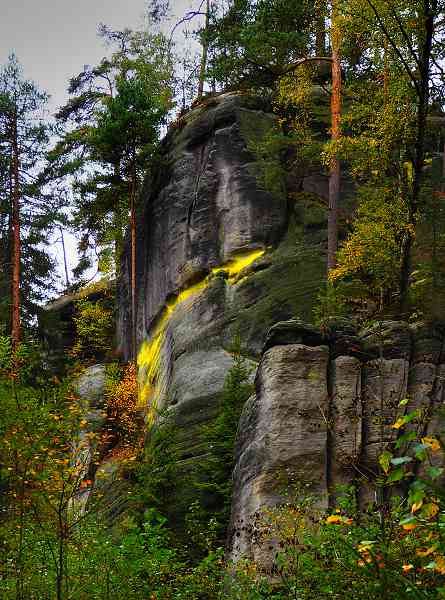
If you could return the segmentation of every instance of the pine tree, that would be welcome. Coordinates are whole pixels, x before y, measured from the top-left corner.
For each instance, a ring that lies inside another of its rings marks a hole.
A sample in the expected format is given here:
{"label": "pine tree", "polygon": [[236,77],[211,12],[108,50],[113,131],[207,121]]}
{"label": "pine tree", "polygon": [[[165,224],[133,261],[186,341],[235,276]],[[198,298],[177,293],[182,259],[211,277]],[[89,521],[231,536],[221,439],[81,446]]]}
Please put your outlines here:
{"label": "pine tree", "polygon": [[105,58],[97,67],[89,68],[71,80],[70,87],[72,98],[58,113],[60,121],[68,124],[67,131],[50,156],[53,171],[62,175],[69,172],[76,177],[74,188],[76,207],[75,223],[83,233],[82,251],[86,252],[91,243],[100,247],[102,256],[109,254],[111,241],[114,246],[115,272],[119,270],[125,228],[130,221],[131,239],[131,266],[133,329],[135,331],[136,295],[136,227],[137,195],[160,136],[160,129],[172,105],[172,67],[167,43],[164,36],[126,30],[114,31],[102,26],[101,35],[114,50],[109,58]]}
{"label": "pine tree", "polygon": [[0,195],[2,206],[0,225],[1,244],[5,278],[9,280],[8,303],[11,307],[10,319],[5,319],[15,347],[20,342],[22,335],[22,319],[26,315],[28,323],[37,310],[36,304],[45,292],[50,275],[52,263],[44,247],[48,242],[47,234],[51,230],[52,222],[56,212],[53,199],[46,195],[38,176],[48,142],[49,131],[44,119],[43,109],[47,100],[46,94],[40,91],[33,82],[25,80],[17,58],[13,54],[0,73],[0,142],[1,186]]}

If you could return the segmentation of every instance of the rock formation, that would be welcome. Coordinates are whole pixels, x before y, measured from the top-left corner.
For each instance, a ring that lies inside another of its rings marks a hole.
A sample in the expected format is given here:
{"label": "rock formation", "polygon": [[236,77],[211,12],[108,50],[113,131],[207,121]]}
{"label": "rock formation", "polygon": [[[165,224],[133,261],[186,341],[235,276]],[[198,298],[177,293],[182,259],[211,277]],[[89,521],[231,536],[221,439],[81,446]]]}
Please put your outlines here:
{"label": "rock formation", "polygon": [[[140,401],[150,428],[160,412],[166,412],[178,431],[177,447],[182,471],[192,470],[213,451],[204,444],[202,430],[218,413],[221,390],[232,361],[229,344],[238,333],[252,362],[260,360],[256,376],[256,394],[247,402],[239,425],[229,543],[230,556],[235,559],[245,556],[267,566],[271,552],[260,543],[255,528],[255,518],[259,508],[283,501],[283,483],[306,482],[324,507],[334,502],[337,486],[354,483],[361,506],[374,498],[370,482],[376,473],[379,453],[398,433],[390,426],[401,412],[424,407],[429,417],[435,407],[443,404],[443,376],[445,372],[444,335],[439,328],[388,321],[358,334],[349,323],[331,323],[327,333],[307,324],[311,320],[313,304],[325,271],[325,211],[321,205],[327,178],[312,172],[283,182],[294,190],[295,205],[260,187],[261,167],[255,149],[273,127],[274,118],[261,101],[238,94],[225,94],[199,106],[177,122],[164,140],[158,173],[145,183],[139,230],[137,325]],[[123,357],[131,359],[129,261],[128,253],[124,258],[118,296],[118,340]],[[168,497],[165,509],[176,518],[197,493],[182,487]]]}
{"label": "rock formation", "polygon": [[[185,462],[191,464],[209,451],[199,443],[201,429],[215,415],[226,374],[233,361],[229,347],[238,333],[252,360],[258,359],[268,329],[275,321],[296,316],[310,320],[314,298],[324,274],[325,219],[323,210],[304,199],[297,210],[261,187],[258,177],[259,167],[254,147],[269,132],[274,120],[262,101],[238,94],[224,94],[194,109],[177,123],[163,143],[158,174],[147,181],[142,195],[143,209],[139,225],[137,290],[138,357],[141,403],[150,423],[160,411],[167,409],[179,427]],[[128,255],[124,258],[118,296],[118,340],[123,356],[129,360],[131,351],[129,268]],[[300,191],[315,185],[314,174],[309,174],[296,185]],[[327,178],[320,175],[318,185],[322,187]]]}
{"label": "rock formation", "polygon": [[[359,506],[374,500],[372,480],[378,474],[378,455],[401,433],[392,427],[398,417],[416,409],[424,411],[424,436],[437,429],[437,409],[444,408],[445,337],[443,329],[420,324],[410,326],[403,322],[383,322],[357,336],[351,328],[342,323],[326,335],[298,321],[276,324],[270,331],[256,376],[256,393],[246,405],[239,426],[229,542],[230,554],[234,560],[244,557],[253,559],[265,568],[271,564],[270,547],[262,542],[258,532],[258,511],[263,507],[272,506],[284,501],[284,489],[297,483],[306,483],[326,506],[331,503],[338,485],[356,484]],[[399,405],[406,398],[410,401]]]}

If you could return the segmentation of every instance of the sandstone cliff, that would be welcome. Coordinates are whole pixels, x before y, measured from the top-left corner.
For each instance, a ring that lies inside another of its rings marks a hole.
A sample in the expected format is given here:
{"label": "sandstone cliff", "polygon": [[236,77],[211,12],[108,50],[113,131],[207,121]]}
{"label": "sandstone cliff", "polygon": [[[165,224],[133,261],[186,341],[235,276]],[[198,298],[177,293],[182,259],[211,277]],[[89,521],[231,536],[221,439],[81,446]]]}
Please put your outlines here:
{"label": "sandstone cliff", "polygon": [[349,325],[337,324],[327,334],[295,320],[275,325],[270,331],[256,376],[256,393],[246,405],[239,425],[231,521],[229,543],[231,557],[236,560],[242,556],[253,559],[265,568],[271,564],[270,547],[260,540],[258,512],[262,507],[272,506],[285,500],[284,492],[296,484],[306,483],[325,506],[332,503],[337,486],[354,484],[357,491],[357,502],[363,507],[375,499],[373,481],[379,473],[378,458],[390,441],[394,441],[401,432],[392,427],[397,418],[416,409],[424,411],[424,436],[438,430],[437,411],[445,405],[445,332],[443,328],[420,324],[411,326],[403,322],[383,322],[357,334]]}
{"label": "sandstone cliff", "polygon": [[[258,359],[269,327],[277,321],[295,316],[310,320],[314,299],[324,274],[325,219],[323,210],[304,201],[296,210],[283,199],[277,199],[259,185],[257,159],[251,148],[268,133],[274,120],[262,101],[238,94],[225,94],[197,107],[179,121],[164,140],[159,171],[146,185],[142,196],[143,208],[139,224],[137,289],[138,359],[142,407],[147,413],[147,422],[152,423],[159,411],[167,410],[178,426],[184,462],[190,466],[209,451],[200,441],[200,431],[218,410],[218,399],[233,358],[228,350],[235,335],[239,334],[252,361]],[[118,339],[124,358],[130,358],[129,265],[126,256],[119,290]],[[307,174],[297,184],[299,190],[326,185],[326,177]]]}
{"label": "sandstone cliff", "polygon": [[[255,395],[247,402],[238,429],[232,512],[228,544],[232,559],[247,556],[267,565],[269,553],[258,540],[255,521],[259,508],[282,502],[283,478],[291,484],[305,481],[323,504],[333,503],[336,485],[355,483],[361,505],[373,499],[369,482],[375,474],[379,452],[397,433],[391,426],[405,397],[410,399],[402,410],[426,406],[428,413],[443,403],[444,337],[441,329],[390,321],[371,330],[358,333],[347,322],[334,325],[325,333],[310,325],[314,302],[325,272],[326,216],[322,201],[327,181],[323,174],[308,173],[281,183],[290,185],[297,200],[292,206],[259,186],[258,163],[253,147],[272,127],[274,118],[262,101],[235,94],[225,94],[195,108],[178,122],[163,142],[159,170],[145,185],[139,228],[137,326],[140,399],[149,431],[160,413],[167,413],[177,432],[177,459],[183,472],[191,472],[212,453],[201,432],[218,413],[221,390],[232,361],[229,344],[239,333],[252,366],[258,363]],[[118,340],[123,357],[130,359],[130,309],[128,254],[124,261],[119,289]],[[196,488],[186,489],[182,479],[166,500],[165,510],[178,519],[196,497]]]}

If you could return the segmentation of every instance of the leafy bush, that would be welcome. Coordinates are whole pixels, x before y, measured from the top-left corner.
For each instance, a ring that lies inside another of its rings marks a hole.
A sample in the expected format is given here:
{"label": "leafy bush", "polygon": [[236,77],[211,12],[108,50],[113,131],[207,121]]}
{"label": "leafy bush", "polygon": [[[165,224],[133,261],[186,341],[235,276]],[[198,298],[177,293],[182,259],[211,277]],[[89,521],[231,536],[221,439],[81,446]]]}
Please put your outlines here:
{"label": "leafy bush", "polygon": [[112,309],[108,307],[106,300],[99,300],[93,301],[85,299],[81,299],[76,302],[76,313],[73,318],[76,329],[76,341],[73,347],[72,352],[73,356],[80,357],[93,357],[97,358],[104,355],[110,351],[114,332],[113,317],[113,313]]}

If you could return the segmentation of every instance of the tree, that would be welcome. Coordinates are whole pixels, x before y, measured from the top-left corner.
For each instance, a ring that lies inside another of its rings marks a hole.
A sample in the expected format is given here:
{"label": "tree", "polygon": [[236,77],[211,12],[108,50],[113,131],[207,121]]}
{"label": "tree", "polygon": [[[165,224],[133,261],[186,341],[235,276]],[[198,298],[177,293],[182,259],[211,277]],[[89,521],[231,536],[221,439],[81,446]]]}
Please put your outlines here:
{"label": "tree", "polygon": [[[419,215],[422,185],[424,176],[427,124],[431,98],[433,67],[438,64],[434,56],[434,38],[437,31],[439,19],[443,17],[444,4],[439,0],[424,0],[420,2],[401,3],[395,0],[384,2],[373,0],[364,0],[375,21],[376,25],[400,62],[404,75],[410,83],[415,93],[416,111],[414,134],[409,159],[412,166],[412,175],[409,182],[408,201],[409,223],[403,241],[401,263],[400,294],[401,312],[406,312],[408,305],[408,297],[409,281],[412,269],[412,250],[416,226]],[[401,37],[402,45],[398,44]]]}
{"label": "tree", "polygon": [[[174,25],[170,34],[170,40],[171,42],[176,31],[180,26],[193,21],[200,20],[204,20],[204,25],[195,32],[200,42],[202,49],[199,64],[198,84],[196,95],[196,100],[200,101],[202,99],[207,73],[209,51],[210,49],[210,24],[212,19],[214,19],[217,11],[217,3],[211,3],[210,0],[200,0],[196,7],[185,12]],[[153,22],[158,23],[168,18],[171,13],[171,9],[170,0],[150,0],[148,15]],[[187,79],[190,75],[184,75]]]}
{"label": "tree", "polygon": [[[424,10],[416,3],[352,1],[337,3],[342,17],[342,36],[346,59],[343,63],[346,83],[346,105],[342,120],[345,132],[337,144],[337,153],[344,161],[357,186],[358,210],[351,222],[350,231],[338,255],[338,267],[330,272],[331,281],[343,284],[353,283],[380,308],[398,301],[404,315],[408,312],[410,298],[419,296],[419,270],[425,274],[427,222],[431,222],[431,167],[436,137],[429,125],[431,110],[440,116],[442,92],[437,84],[440,80],[440,62],[444,49],[439,28],[430,46],[428,41],[431,36]],[[425,63],[418,52],[429,54],[429,76],[425,75]],[[423,167],[418,167],[419,151],[423,156]],[[350,52],[354,46],[361,48],[358,52]],[[414,266],[416,259],[424,264]],[[417,289],[409,289],[414,282]],[[423,71],[423,84],[419,79]],[[424,69],[418,68],[423,61]],[[432,226],[436,232],[437,223]]]}
{"label": "tree", "polygon": [[[332,67],[331,118],[331,140],[334,145],[338,143],[341,135],[340,125],[341,111],[341,91],[342,81],[340,47],[341,47],[341,34],[340,30],[337,0],[332,0],[331,5],[331,27]],[[336,255],[338,244],[338,209],[340,194],[341,172],[340,162],[339,158],[335,156],[332,160],[330,171],[329,184],[329,202],[328,225],[328,255],[327,260],[328,272],[334,268],[336,264]]]}
{"label": "tree", "polygon": [[163,36],[127,30],[114,32],[102,25],[101,35],[114,50],[110,57],[104,59],[96,68],[88,68],[71,81],[70,87],[73,97],[58,113],[60,120],[73,125],[65,134],[51,155],[53,167],[63,175],[67,172],[76,176],[74,188],[77,207],[76,224],[82,230],[87,226],[83,249],[87,249],[89,236],[107,252],[113,238],[115,271],[119,272],[123,240],[123,232],[130,214],[131,248],[130,266],[132,287],[133,350],[136,355],[135,329],[136,325],[136,229],[137,195],[160,136],[160,129],[172,107],[172,69],[168,44]]}
{"label": "tree", "polygon": [[[7,264],[11,264],[11,316],[10,325],[14,348],[18,345],[22,336],[22,318],[25,312],[36,312],[33,302],[44,290],[33,292],[36,286],[44,285],[44,279],[49,276],[51,261],[41,247],[47,233],[51,229],[53,216],[57,211],[56,200],[46,195],[38,179],[38,173],[43,161],[49,133],[48,127],[43,120],[43,111],[47,98],[46,94],[38,90],[34,83],[24,80],[21,67],[13,54],[0,73],[0,151],[3,170],[2,185],[2,232],[4,253],[2,258]],[[24,289],[31,293],[24,294]]]}
{"label": "tree", "polygon": [[224,87],[259,89],[263,88],[273,88],[276,80],[294,68],[292,65],[311,55],[310,29],[314,18],[314,5],[306,0],[299,2],[287,2],[283,0],[233,0],[226,11],[221,16],[215,15],[210,24],[211,47],[213,52],[209,75]]}

